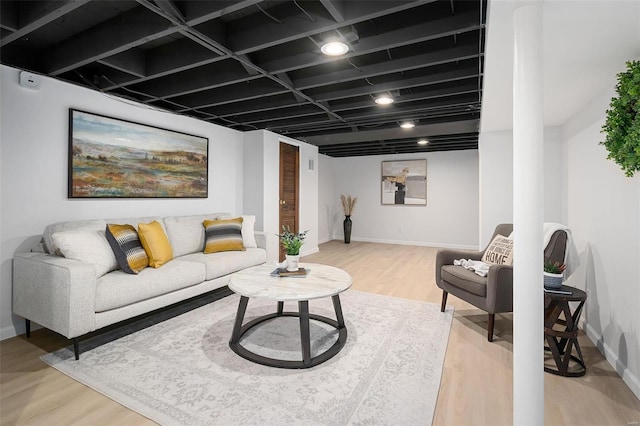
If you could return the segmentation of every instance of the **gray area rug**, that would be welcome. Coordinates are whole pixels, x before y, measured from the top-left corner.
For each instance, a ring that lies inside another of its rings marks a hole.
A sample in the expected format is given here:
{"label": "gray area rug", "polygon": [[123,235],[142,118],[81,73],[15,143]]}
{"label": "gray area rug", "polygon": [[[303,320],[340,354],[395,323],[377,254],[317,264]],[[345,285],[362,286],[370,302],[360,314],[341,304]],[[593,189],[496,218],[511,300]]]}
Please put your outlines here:
{"label": "gray area rug", "polygon": [[[451,306],[442,314],[437,304],[394,298],[350,290],[340,295],[349,339],[341,352],[327,362],[307,370],[290,370],[267,367],[247,361],[230,350],[228,344],[239,299],[235,294],[82,353],[79,361],[75,361],[70,347],[41,357],[49,365],[142,415],[164,425],[268,425],[277,424],[300,425],[424,425],[432,423],[453,314]],[[296,318],[284,317],[264,324],[263,328],[246,335],[241,342],[244,346],[263,355],[288,359],[301,359],[299,325]],[[312,355],[332,345],[336,335],[321,322],[311,321]],[[276,311],[275,303],[251,299],[244,321]],[[309,301],[310,312],[335,319],[331,298]],[[287,302],[284,311],[297,311],[297,303]]]}

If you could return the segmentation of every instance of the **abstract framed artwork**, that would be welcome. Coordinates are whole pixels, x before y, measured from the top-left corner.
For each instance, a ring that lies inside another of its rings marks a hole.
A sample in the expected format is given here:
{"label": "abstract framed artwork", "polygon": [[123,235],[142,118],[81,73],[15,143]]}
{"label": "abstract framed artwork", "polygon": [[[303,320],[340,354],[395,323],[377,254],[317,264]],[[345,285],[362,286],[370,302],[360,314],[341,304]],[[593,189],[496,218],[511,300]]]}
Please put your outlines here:
{"label": "abstract framed artwork", "polygon": [[389,161],[382,161],[381,198],[382,205],[419,205],[426,206],[427,200],[427,186],[426,159],[421,159],[417,160]]}
{"label": "abstract framed artwork", "polygon": [[68,198],[208,198],[208,138],[155,127],[77,110],[69,109],[69,155]]}

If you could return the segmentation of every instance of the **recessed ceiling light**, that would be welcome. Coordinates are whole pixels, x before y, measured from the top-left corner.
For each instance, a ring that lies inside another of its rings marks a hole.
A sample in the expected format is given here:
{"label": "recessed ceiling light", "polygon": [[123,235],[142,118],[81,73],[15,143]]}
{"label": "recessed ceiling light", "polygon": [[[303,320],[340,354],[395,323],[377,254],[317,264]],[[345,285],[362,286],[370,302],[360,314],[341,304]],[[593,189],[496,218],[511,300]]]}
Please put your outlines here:
{"label": "recessed ceiling light", "polygon": [[400,125],[401,128],[409,129],[415,127],[415,124],[413,122],[409,121],[404,121],[406,122],[402,122]]}
{"label": "recessed ceiling light", "polygon": [[417,141],[417,144],[420,145],[426,145],[430,142],[429,141],[425,139],[421,139]]}
{"label": "recessed ceiling light", "polygon": [[338,56],[348,53],[349,47],[345,43],[337,41],[332,41],[325,44],[321,46],[321,50],[323,54],[330,56]]}
{"label": "recessed ceiling light", "polygon": [[375,103],[379,104],[380,105],[388,105],[394,102],[393,98],[389,96],[385,95],[384,95],[375,99]]}

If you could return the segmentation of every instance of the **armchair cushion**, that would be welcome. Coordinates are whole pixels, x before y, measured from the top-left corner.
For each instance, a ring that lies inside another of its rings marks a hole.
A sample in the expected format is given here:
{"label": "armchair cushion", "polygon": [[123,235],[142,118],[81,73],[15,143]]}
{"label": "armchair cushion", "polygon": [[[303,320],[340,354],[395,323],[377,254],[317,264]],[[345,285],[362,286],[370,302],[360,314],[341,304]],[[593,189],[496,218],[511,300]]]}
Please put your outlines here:
{"label": "armchair cushion", "polygon": [[449,265],[443,265],[441,272],[441,276],[443,280],[463,290],[481,297],[485,297],[487,288],[487,277],[482,277],[471,271],[461,266]]}

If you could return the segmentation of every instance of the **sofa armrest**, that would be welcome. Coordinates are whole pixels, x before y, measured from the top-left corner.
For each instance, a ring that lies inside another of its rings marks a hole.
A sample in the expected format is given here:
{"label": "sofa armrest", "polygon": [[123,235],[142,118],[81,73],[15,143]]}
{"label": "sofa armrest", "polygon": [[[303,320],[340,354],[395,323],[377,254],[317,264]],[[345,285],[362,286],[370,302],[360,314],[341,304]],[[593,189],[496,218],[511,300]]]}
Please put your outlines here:
{"label": "sofa armrest", "polygon": [[487,277],[487,308],[490,313],[503,312],[511,312],[513,309],[513,266],[509,265],[491,265]]}
{"label": "sofa armrest", "polygon": [[19,253],[14,256],[13,263],[13,313],[35,322],[68,338],[77,337],[95,330],[95,313],[96,273],[93,265],[62,257],[40,253]]}
{"label": "sofa armrest", "polygon": [[435,268],[436,284],[440,287],[441,277],[441,270],[442,266],[447,265],[452,265],[454,260],[459,259],[466,259],[479,260],[482,258],[483,252],[467,250],[441,249],[436,254]]}

